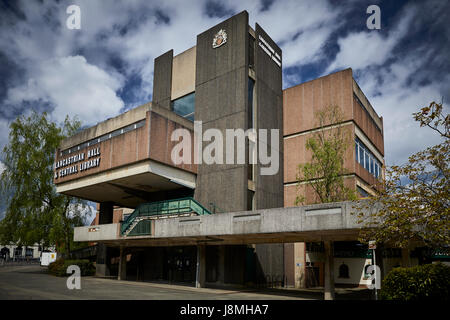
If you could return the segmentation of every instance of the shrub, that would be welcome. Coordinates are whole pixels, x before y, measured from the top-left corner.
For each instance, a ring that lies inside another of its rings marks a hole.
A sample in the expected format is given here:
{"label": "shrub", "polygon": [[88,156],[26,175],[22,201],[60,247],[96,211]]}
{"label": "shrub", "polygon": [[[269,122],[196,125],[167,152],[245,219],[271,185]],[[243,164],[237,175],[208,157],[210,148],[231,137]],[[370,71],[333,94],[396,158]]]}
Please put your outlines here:
{"label": "shrub", "polygon": [[68,276],[71,274],[67,274],[67,268],[71,265],[76,265],[80,267],[81,276],[90,276],[95,274],[95,268],[92,262],[88,260],[66,260],[61,258],[50,264],[48,268],[50,274],[58,276]]}
{"label": "shrub", "polygon": [[405,268],[395,268],[388,273],[382,283],[382,288],[380,294],[380,298],[388,300],[450,300],[450,267],[438,262],[437,264],[429,264]]}

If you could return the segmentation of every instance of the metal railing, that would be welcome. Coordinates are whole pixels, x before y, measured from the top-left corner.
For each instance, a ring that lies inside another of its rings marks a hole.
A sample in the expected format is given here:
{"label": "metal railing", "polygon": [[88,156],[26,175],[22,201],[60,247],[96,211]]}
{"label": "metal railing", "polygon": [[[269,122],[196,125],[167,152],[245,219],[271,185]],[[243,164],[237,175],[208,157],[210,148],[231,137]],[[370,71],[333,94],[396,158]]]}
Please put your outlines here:
{"label": "metal railing", "polygon": [[[177,215],[189,213],[194,213],[198,215],[209,215],[212,213],[206,209],[199,203],[191,197],[185,197],[187,198],[182,198],[141,204],[129,215],[125,221],[121,222],[121,233],[122,235],[126,233],[136,219],[141,217],[158,216],[164,216]],[[137,232],[140,234],[143,232]],[[141,223],[139,221],[138,225]]]}

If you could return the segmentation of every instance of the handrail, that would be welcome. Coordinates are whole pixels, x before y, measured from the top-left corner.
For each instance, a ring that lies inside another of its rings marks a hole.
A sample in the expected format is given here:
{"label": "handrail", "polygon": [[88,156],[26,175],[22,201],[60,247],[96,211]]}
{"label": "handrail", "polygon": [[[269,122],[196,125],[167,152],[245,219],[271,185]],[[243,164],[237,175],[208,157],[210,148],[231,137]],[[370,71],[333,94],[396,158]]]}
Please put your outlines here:
{"label": "handrail", "polygon": [[213,214],[201,205],[201,204],[191,197],[185,197],[183,198],[173,199],[141,204],[137,206],[133,213],[128,216],[126,220],[121,223],[121,234],[124,234],[132,224],[137,217],[145,216],[150,216],[170,214],[176,214],[194,212],[199,215],[208,215]]}

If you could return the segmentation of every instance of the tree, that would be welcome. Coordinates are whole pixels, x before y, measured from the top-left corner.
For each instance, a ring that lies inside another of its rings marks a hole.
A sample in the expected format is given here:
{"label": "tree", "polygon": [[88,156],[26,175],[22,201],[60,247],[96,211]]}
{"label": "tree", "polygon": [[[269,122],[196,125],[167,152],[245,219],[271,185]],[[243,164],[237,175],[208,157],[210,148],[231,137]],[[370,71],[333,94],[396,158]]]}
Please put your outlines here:
{"label": "tree", "polygon": [[444,115],[442,105],[432,101],[428,107],[423,107],[421,111],[413,114],[414,119],[419,122],[421,127],[429,127],[442,137],[442,143],[427,148],[410,156],[406,164],[399,166],[394,166],[387,168],[386,175],[379,193],[371,198],[364,204],[357,206],[359,220],[365,227],[365,231],[361,233],[361,241],[374,240],[378,242],[388,242],[395,246],[406,248],[411,240],[421,240],[428,246],[447,251],[450,243],[450,213],[449,209],[450,201],[449,197],[450,183],[449,179],[450,147],[450,114]]}
{"label": "tree", "polygon": [[11,123],[10,127],[9,142],[3,150],[5,169],[1,175],[0,180],[1,189],[7,200],[6,216],[0,223],[0,243],[7,243],[13,242],[22,245],[31,245],[38,243],[45,248],[56,244],[59,248],[64,244],[66,253],[70,253],[70,246],[73,235],[73,226],[83,225],[83,212],[86,205],[83,201],[64,195],[56,193],[55,187],[53,183],[53,174],[54,152],[64,138],[73,134],[80,128],[80,122],[75,119],[71,121],[67,116],[61,128],[48,119],[46,112],[40,115],[34,112],[28,117],[21,116]]}
{"label": "tree", "polygon": [[[343,116],[338,106],[330,106],[315,114],[318,124],[319,129],[306,141],[306,148],[311,151],[312,155],[310,162],[298,165],[297,182],[306,182],[311,186],[318,197],[321,203],[349,200],[356,200],[356,195],[354,190],[344,185],[344,176],[347,172],[344,166],[344,156],[347,149],[350,144],[350,138],[348,133],[345,128],[339,125],[343,120]],[[305,203],[305,197],[299,194],[296,198],[295,204]],[[331,129],[326,126],[338,124]]]}

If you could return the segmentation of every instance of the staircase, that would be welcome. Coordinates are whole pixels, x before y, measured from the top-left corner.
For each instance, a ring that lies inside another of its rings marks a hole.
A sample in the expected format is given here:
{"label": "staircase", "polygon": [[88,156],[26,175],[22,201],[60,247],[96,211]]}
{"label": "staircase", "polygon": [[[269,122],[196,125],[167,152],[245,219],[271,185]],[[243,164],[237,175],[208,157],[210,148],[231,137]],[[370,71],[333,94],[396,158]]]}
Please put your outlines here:
{"label": "staircase", "polygon": [[167,218],[171,218],[183,216],[200,215],[208,215],[212,213],[206,209],[199,203],[191,197],[182,198],[148,203],[140,204],[127,219],[121,223],[121,235],[127,237],[133,230],[142,220],[153,220]]}

